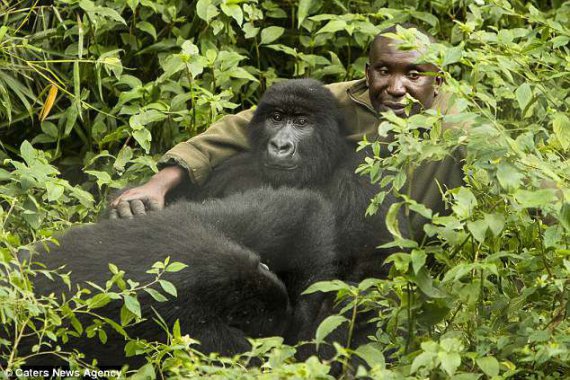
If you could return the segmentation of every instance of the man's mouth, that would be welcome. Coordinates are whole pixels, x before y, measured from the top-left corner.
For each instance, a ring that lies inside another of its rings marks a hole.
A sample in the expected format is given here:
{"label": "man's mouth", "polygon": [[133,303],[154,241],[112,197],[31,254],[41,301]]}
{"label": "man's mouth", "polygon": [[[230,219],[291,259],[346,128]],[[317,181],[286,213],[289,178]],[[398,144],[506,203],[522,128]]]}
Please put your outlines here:
{"label": "man's mouth", "polygon": [[386,102],[382,104],[387,111],[389,109],[392,110],[395,114],[400,115],[405,114],[405,105],[404,105],[400,103],[390,102]]}

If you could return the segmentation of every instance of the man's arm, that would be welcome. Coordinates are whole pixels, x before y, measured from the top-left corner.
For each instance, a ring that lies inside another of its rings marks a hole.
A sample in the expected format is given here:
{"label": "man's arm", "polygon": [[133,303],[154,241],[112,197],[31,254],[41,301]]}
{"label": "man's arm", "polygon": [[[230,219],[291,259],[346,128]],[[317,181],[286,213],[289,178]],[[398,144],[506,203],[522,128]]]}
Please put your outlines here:
{"label": "man's arm", "polygon": [[134,216],[143,215],[148,211],[161,210],[164,206],[165,198],[169,191],[177,186],[188,176],[192,183],[201,184],[207,179],[213,167],[231,156],[248,149],[247,132],[247,126],[253,115],[253,110],[249,109],[234,115],[227,115],[215,123],[203,133],[175,146],[162,157],[159,162],[160,171],[153,176],[147,183],[124,192],[111,202],[111,218],[130,218]]}
{"label": "man's arm", "polygon": [[[214,167],[235,154],[249,149],[247,134],[247,126],[253,115],[253,110],[249,109],[234,115],[227,115],[212,125],[203,133],[175,146],[162,157],[159,162],[159,167],[166,167],[154,176],[145,185],[126,191],[110,204],[114,209],[112,215],[123,218],[128,218],[138,215],[144,215],[147,210],[156,210],[164,207],[164,198],[168,192],[181,183],[185,176],[179,174],[185,172],[192,183],[200,185],[204,183]],[[364,84],[363,80],[336,83],[325,85],[333,94],[337,100],[346,120],[351,121],[347,124],[348,130],[344,131],[349,141],[359,141],[365,133],[373,132],[377,123],[376,115],[369,110],[370,105],[363,107],[348,96],[347,90],[358,83]],[[368,93],[364,92],[358,96],[365,103],[368,97]]]}

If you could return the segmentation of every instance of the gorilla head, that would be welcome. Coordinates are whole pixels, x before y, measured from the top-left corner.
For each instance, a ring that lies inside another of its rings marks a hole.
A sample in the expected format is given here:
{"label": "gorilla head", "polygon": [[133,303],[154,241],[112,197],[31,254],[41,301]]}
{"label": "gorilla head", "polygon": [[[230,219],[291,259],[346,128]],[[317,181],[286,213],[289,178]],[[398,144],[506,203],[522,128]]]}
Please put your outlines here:
{"label": "gorilla head", "polygon": [[323,183],[338,165],[338,161],[343,155],[338,153],[345,147],[340,131],[343,122],[334,95],[319,82],[311,79],[296,79],[274,85],[265,93],[250,124],[250,140],[262,173],[267,181],[275,185],[288,185],[300,187]]}

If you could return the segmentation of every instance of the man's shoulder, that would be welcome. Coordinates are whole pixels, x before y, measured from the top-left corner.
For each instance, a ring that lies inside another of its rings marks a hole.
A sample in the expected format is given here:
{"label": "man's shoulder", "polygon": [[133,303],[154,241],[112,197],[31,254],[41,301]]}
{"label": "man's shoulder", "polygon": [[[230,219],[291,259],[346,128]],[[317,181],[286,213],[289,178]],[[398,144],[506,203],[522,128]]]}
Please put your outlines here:
{"label": "man's shoulder", "polygon": [[359,79],[355,80],[347,81],[333,83],[324,85],[329,89],[337,98],[343,96],[347,96],[347,92],[350,91],[351,93],[361,91],[365,91],[367,87],[366,86],[365,79]]}

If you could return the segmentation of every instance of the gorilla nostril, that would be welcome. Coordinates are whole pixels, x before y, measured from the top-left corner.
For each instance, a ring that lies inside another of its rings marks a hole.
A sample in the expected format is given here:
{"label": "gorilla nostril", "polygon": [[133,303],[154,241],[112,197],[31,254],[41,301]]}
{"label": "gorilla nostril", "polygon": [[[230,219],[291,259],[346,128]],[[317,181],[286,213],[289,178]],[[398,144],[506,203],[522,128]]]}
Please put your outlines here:
{"label": "gorilla nostril", "polygon": [[285,141],[286,142],[281,141],[271,140],[269,143],[268,149],[271,154],[278,156],[290,156],[294,154],[294,146],[291,142]]}

